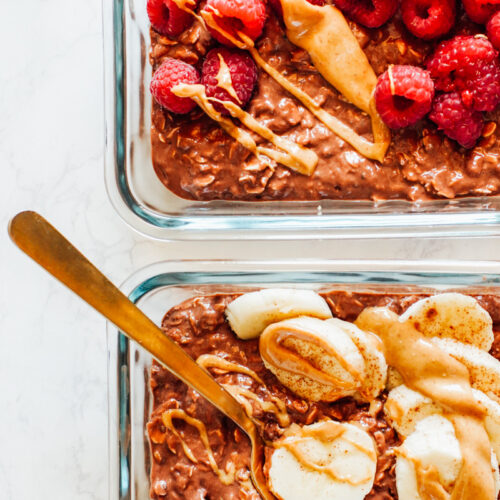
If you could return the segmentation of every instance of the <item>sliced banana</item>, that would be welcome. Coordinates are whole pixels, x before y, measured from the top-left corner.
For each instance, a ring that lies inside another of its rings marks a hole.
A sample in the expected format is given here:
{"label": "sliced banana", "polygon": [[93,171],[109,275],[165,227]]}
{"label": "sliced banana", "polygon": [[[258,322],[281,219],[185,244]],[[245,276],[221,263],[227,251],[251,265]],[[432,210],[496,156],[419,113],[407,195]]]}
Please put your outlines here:
{"label": "sliced banana", "polygon": [[431,340],[443,350],[465,365],[469,370],[472,387],[481,391],[500,404],[500,362],[495,358],[486,352],[471,345],[467,345],[452,339],[440,338],[434,338]]}
{"label": "sliced banana", "polygon": [[383,346],[378,337],[370,333],[365,332],[352,323],[335,318],[326,321],[329,323],[341,329],[347,333],[360,352],[365,362],[365,378],[362,385],[358,390],[362,399],[370,401],[379,395],[385,387],[387,378],[387,364],[382,350]]}
{"label": "sliced banana", "polygon": [[494,338],[492,320],[488,312],[481,307],[475,299],[469,296],[457,293],[443,293],[418,301],[407,309],[405,313],[400,316],[400,321],[411,321],[419,332],[428,337],[438,337],[451,338],[466,344],[472,345],[485,351],[490,351]]}
{"label": "sliced banana", "polygon": [[417,423],[415,431],[410,434],[399,449],[396,464],[396,483],[399,500],[420,500],[418,474],[421,470],[434,468],[437,473],[438,484],[434,486],[445,492],[450,491],[458,476],[462,463],[462,457],[459,443],[456,438],[454,428],[450,421],[440,415],[432,415]]}
{"label": "sliced banana", "polygon": [[280,381],[284,385],[298,395],[311,401],[331,401],[354,394],[360,387],[365,377],[365,362],[359,350],[346,332],[332,323],[315,318],[303,316],[274,323],[268,326],[262,334],[259,343],[260,353],[265,365]]}
{"label": "sliced banana", "polygon": [[286,319],[305,315],[323,319],[331,318],[332,314],[326,301],[319,295],[312,290],[296,289],[286,289],[272,288],[244,294],[232,301],[226,308],[226,317],[231,327],[238,337],[245,339],[257,338],[269,324]]}
{"label": "sliced banana", "polygon": [[497,458],[500,457],[500,405],[485,394],[478,390],[472,390],[477,400],[482,404],[486,411],[486,415],[484,422],[485,429],[490,439],[493,451],[495,452]]}
{"label": "sliced banana", "polygon": [[396,430],[400,436],[406,437],[413,433],[417,424],[422,420],[434,414],[442,415],[442,410],[440,406],[429,398],[416,391],[411,389],[405,385],[400,385],[390,391],[384,406],[384,411],[391,424]]}
{"label": "sliced banana", "polygon": [[[363,500],[372,488],[376,470],[377,458],[374,442],[368,433],[351,424],[329,421],[318,423],[293,430],[291,434],[285,436],[271,455],[268,478],[271,491],[281,500],[302,500],[306,499],[325,500],[337,499],[350,500]],[[324,426],[333,424],[331,436]]]}
{"label": "sliced banana", "polygon": [[[432,415],[418,422],[414,431],[406,439],[399,449],[396,464],[396,483],[399,500],[422,500],[426,498],[449,498],[448,492],[452,490],[462,465],[462,454],[453,426],[449,420],[440,415]],[[492,472],[495,477],[496,490],[498,495],[499,481],[498,462],[494,453],[492,453]],[[428,493],[421,495],[422,489]],[[425,477],[425,481],[421,480]]]}
{"label": "sliced banana", "polygon": [[[418,423],[423,420],[432,415],[438,415],[442,416],[443,412],[440,406],[427,397],[418,392],[411,389],[404,385],[402,385],[390,391],[384,406],[384,411],[389,421],[401,437],[405,438],[414,432]],[[491,442],[492,448],[498,458],[500,455],[500,405],[479,390],[473,389],[473,393],[478,403],[482,405],[486,411],[486,416],[484,420],[485,429]]]}

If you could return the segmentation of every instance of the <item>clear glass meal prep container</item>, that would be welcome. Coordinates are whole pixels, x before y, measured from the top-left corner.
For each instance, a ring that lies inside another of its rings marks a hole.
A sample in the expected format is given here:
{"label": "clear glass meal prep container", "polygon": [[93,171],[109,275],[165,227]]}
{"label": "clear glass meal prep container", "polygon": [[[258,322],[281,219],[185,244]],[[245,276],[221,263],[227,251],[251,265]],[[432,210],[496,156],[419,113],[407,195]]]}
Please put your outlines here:
{"label": "clear glass meal prep container", "polygon": [[500,233],[500,197],[471,198],[456,200],[441,200],[417,204],[403,201],[370,202],[366,201],[274,202],[232,202],[228,201],[200,202],[183,200],[166,189],[157,178],[152,167],[150,145],[150,118],[151,100],[149,92],[151,69],[148,59],[149,43],[149,24],[146,11],[146,0],[103,0],[106,97],[106,184],[111,201],[122,218],[133,228],[146,235],[159,239],[230,239],[253,238],[273,239],[280,238],[322,238],[428,235],[491,235]]}
{"label": "clear glass meal prep container", "polygon": [[[413,291],[456,289],[466,288],[477,293],[488,291],[500,293],[500,263],[489,262],[417,261],[288,261],[266,262],[218,261],[204,261],[160,262],[135,273],[121,287],[125,294],[159,325],[167,309],[190,297],[219,292],[249,291],[254,288],[284,286],[307,287],[315,290],[336,287],[344,290]],[[149,498],[149,447],[145,424],[150,413],[149,371],[151,356],[135,344],[128,341],[114,326],[108,324],[109,468],[109,500],[145,500]]]}

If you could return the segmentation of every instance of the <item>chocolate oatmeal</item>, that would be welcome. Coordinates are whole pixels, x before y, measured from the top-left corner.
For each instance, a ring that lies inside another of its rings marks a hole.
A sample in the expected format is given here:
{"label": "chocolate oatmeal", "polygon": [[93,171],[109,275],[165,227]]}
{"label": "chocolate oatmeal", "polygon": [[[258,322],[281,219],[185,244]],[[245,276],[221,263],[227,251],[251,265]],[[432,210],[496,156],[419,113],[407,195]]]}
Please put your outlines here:
{"label": "chocolate oatmeal", "polygon": [[[386,200],[397,199],[414,201],[472,196],[489,196],[499,194],[500,184],[498,111],[487,114],[482,136],[473,149],[466,150],[440,132],[427,118],[415,125],[392,132],[392,141],[383,163],[364,157],[317,120],[304,106],[266,73],[259,69],[258,83],[247,109],[250,114],[277,134],[288,138],[316,153],[319,160],[314,173],[310,176],[300,174],[277,163],[272,164],[259,158],[225,133],[219,125],[198,108],[184,116],[172,114],[153,101],[151,134],[153,166],[158,176],[167,188],[180,197],[193,200],[231,200],[254,201],[277,200]],[[316,104],[349,125],[361,136],[372,140],[370,118],[350,103],[322,77],[313,65],[307,52],[291,43],[286,37],[283,24],[269,8],[268,16],[263,33],[256,44],[261,57],[313,98]],[[391,63],[421,66],[438,42],[424,42],[409,34],[398,15],[378,29],[368,29],[351,22],[350,26],[376,74],[380,75]],[[150,61],[154,71],[168,57],[176,58],[200,68],[206,54],[216,43],[198,20],[189,28],[175,39],[160,35],[152,28]],[[457,33],[475,33],[480,27],[470,22],[461,11],[449,38]],[[258,145],[270,146],[261,137],[251,133]]]}
{"label": "chocolate oatmeal", "polygon": [[[196,393],[154,362],[151,369],[151,387],[153,395],[153,409],[148,428],[151,446],[151,497],[155,499],[260,499],[249,481],[250,446],[247,437],[228,419]],[[248,389],[265,401],[279,400],[284,402],[291,424],[308,425],[326,419],[354,422],[371,435],[376,445],[377,465],[373,488],[366,498],[372,500],[398,499],[395,481],[395,459],[394,448],[402,442],[386,419],[382,408],[387,396],[386,390],[370,404],[360,402],[349,396],[332,403],[308,401],[299,397],[283,386],[265,366],[260,355],[258,339],[240,340],[231,329],[225,318],[225,307],[240,295],[234,294],[217,294],[189,299],[168,311],[163,320],[162,327],[166,334],[185,349],[194,360],[203,355],[214,355],[252,370],[263,381],[263,385],[248,375],[215,369],[210,370],[219,383]],[[365,307],[386,307],[398,314],[427,295],[396,293],[350,293],[336,290],[320,294],[326,299],[334,317],[353,322]],[[227,472],[228,465],[233,463],[236,471],[236,481],[225,485],[211,468],[198,430],[181,419],[174,420],[178,435],[165,427],[162,415],[168,410],[180,410],[204,423],[210,446],[220,469]],[[270,443],[276,440],[283,434],[276,413],[262,411],[262,406],[251,404],[252,415],[258,420],[263,437]],[[499,360],[500,319],[499,296],[492,294],[474,296],[478,302],[492,317],[495,340],[491,353]],[[191,458],[186,454],[185,445],[193,452]]]}

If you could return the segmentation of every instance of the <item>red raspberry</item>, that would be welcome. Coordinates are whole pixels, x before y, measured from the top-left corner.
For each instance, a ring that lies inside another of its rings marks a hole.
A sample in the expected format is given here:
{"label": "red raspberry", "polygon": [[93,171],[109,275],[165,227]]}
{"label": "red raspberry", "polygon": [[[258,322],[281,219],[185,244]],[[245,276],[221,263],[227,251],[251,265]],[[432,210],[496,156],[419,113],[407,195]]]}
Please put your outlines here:
{"label": "red raspberry", "polygon": [[147,13],[152,26],[155,30],[164,35],[176,36],[183,32],[193,22],[193,16],[182,10],[175,4],[173,0],[147,0]]}
{"label": "red raspberry", "polygon": [[[224,101],[230,101],[243,107],[247,104],[251,97],[258,77],[257,68],[252,58],[245,51],[220,47],[211,50],[207,55],[203,64],[201,81],[205,86],[207,96]],[[221,56],[229,69],[233,89],[238,97],[239,101],[229,94],[229,92],[223,88],[218,86],[217,76],[220,68],[220,58]],[[223,105],[217,103],[213,103],[216,110],[226,115],[230,114]]]}
{"label": "red raspberry", "polygon": [[462,0],[463,6],[469,18],[473,21],[477,23],[482,24],[486,23],[489,18],[498,10],[500,6],[498,0]]}
{"label": "red raspberry", "polygon": [[439,37],[447,33],[454,26],[456,12],[455,5],[455,0],[402,0],[401,8],[402,18],[405,25],[412,34],[420,38],[427,40]]}
{"label": "red raspberry", "polygon": [[497,57],[497,53],[489,40],[483,35],[475,36],[457,36],[438,45],[437,49],[427,62],[427,68],[435,81],[436,89],[447,91],[453,91],[457,89],[455,78],[458,78],[463,80],[475,75],[477,67],[482,64],[491,62]]}
{"label": "red raspberry", "polygon": [[390,128],[396,129],[412,125],[421,119],[430,111],[434,94],[434,84],[428,72],[421,68],[412,66],[397,65],[390,68],[379,77],[375,91],[375,101],[377,109],[383,120]]}
{"label": "red raspberry", "polygon": [[[254,41],[261,35],[266,19],[266,6],[263,0],[208,0],[202,11],[213,15],[215,21],[221,28],[232,36],[238,39],[237,31],[241,31]],[[232,47],[234,44],[216,30],[208,25],[208,30],[215,39],[224,44]]]}
{"label": "red raspberry", "polygon": [[381,26],[389,20],[396,12],[398,5],[398,0],[334,0],[335,5],[354,21],[368,28],[376,28]]}
{"label": "red raspberry", "polygon": [[196,84],[200,83],[200,78],[197,70],[191,65],[179,60],[172,58],[166,58],[154,73],[150,86],[150,90],[157,103],[173,113],[184,114],[189,112],[197,105],[189,98],[179,97],[172,93],[171,89],[177,85],[182,83],[191,84]]}
{"label": "red raspberry", "polygon": [[475,109],[475,110],[489,112],[495,110],[500,103],[500,64],[497,58],[492,61],[493,62],[480,64],[476,69],[475,74],[462,81],[457,79],[457,87],[461,92],[461,96],[464,104]]}
{"label": "red raspberry", "polygon": [[438,128],[444,132],[449,137],[455,140],[465,148],[472,148],[481,134],[484,123],[482,114],[470,108],[466,107],[462,101],[459,92],[440,94],[435,98],[429,118],[437,124]]}
{"label": "red raspberry", "polygon": [[[269,0],[269,2],[276,13],[279,17],[281,20],[283,17],[283,12],[281,2],[281,0]],[[308,2],[314,5],[320,6],[324,6],[326,2],[326,0],[308,0]]]}
{"label": "red raspberry", "polygon": [[500,50],[500,12],[496,12],[489,20],[487,24],[487,34],[490,41],[494,47],[498,50]]}

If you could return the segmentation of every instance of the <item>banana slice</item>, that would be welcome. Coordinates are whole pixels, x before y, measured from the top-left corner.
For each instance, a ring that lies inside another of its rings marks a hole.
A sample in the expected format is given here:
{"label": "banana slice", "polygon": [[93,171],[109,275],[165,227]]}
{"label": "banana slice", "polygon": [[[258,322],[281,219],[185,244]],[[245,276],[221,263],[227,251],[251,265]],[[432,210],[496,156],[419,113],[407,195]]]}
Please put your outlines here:
{"label": "banana slice", "polygon": [[311,290],[293,289],[265,289],[244,294],[233,301],[226,307],[226,317],[231,327],[238,337],[245,339],[257,338],[269,324],[286,319],[305,315],[323,319],[331,318],[332,314],[326,301],[319,295]]}
{"label": "banana slice", "polygon": [[[396,483],[399,500],[422,500],[426,497],[433,498],[449,498],[448,493],[453,487],[462,465],[462,454],[452,423],[441,415],[432,415],[418,422],[414,431],[406,439],[399,449],[396,464]],[[500,481],[496,456],[492,452],[492,472],[495,477],[496,490],[498,495]],[[419,494],[419,488],[424,488],[429,493],[424,497]],[[418,476],[427,478],[419,484]]]}
{"label": "banana slice", "polygon": [[352,323],[341,320],[337,318],[327,320],[327,322],[341,329],[347,333],[360,352],[365,362],[365,378],[361,387],[358,391],[363,399],[370,401],[379,395],[385,387],[387,378],[387,364],[382,350],[383,348],[379,338],[369,332],[365,332]]}
{"label": "banana slice", "polygon": [[486,410],[486,416],[484,420],[485,429],[490,439],[493,451],[495,452],[497,459],[500,457],[500,405],[482,392],[478,390],[472,390],[476,398],[483,406]]}
{"label": "banana slice", "polygon": [[452,339],[438,338],[433,338],[432,341],[436,343],[439,347],[465,365],[469,370],[472,387],[481,391],[500,404],[500,362],[495,358],[486,352],[471,345],[467,345]]}
{"label": "banana slice", "polygon": [[422,420],[434,414],[442,415],[442,411],[441,407],[429,398],[416,391],[411,389],[405,385],[400,385],[390,391],[384,406],[384,412],[388,418],[391,424],[396,430],[400,436],[406,437],[413,433],[417,424]]}
{"label": "banana slice", "polygon": [[409,321],[413,323],[418,331],[428,337],[440,337],[451,338],[466,344],[472,345],[485,351],[490,351],[494,338],[491,318],[487,311],[482,308],[474,298],[457,293],[443,293],[418,301],[407,309],[405,313],[400,316],[401,321]]}
{"label": "banana slice", "polygon": [[331,401],[354,394],[362,385],[365,378],[365,362],[359,350],[346,332],[334,324],[315,318],[303,316],[274,323],[268,326],[262,334],[259,343],[260,353],[265,365],[280,381],[284,385],[298,395],[311,401]]}
{"label": "banana slice", "polygon": [[398,450],[398,455],[396,463],[396,483],[399,500],[421,500],[417,478],[417,469],[436,469],[437,477],[439,484],[443,490],[450,490],[458,476],[462,463],[462,457],[459,443],[456,438],[454,428],[450,421],[440,415],[432,415],[417,423],[415,431],[411,433]]}
{"label": "banana slice", "polygon": [[337,499],[350,500],[363,500],[372,488],[376,469],[377,457],[374,443],[369,434],[352,424],[329,421],[325,421],[300,428],[296,426],[276,444],[277,448],[271,453],[268,477],[270,490],[281,500],[302,500],[306,499],[325,500]]}
{"label": "banana slice", "polygon": [[[390,391],[384,406],[384,411],[391,425],[395,428],[399,435],[405,438],[414,432],[418,423],[423,420],[432,415],[444,415],[441,407],[429,398],[411,389],[404,385],[402,385]],[[489,437],[493,450],[498,458],[500,455],[500,405],[479,390],[473,389],[473,393],[478,403],[482,405],[486,410],[486,416],[484,420],[485,429]]]}

